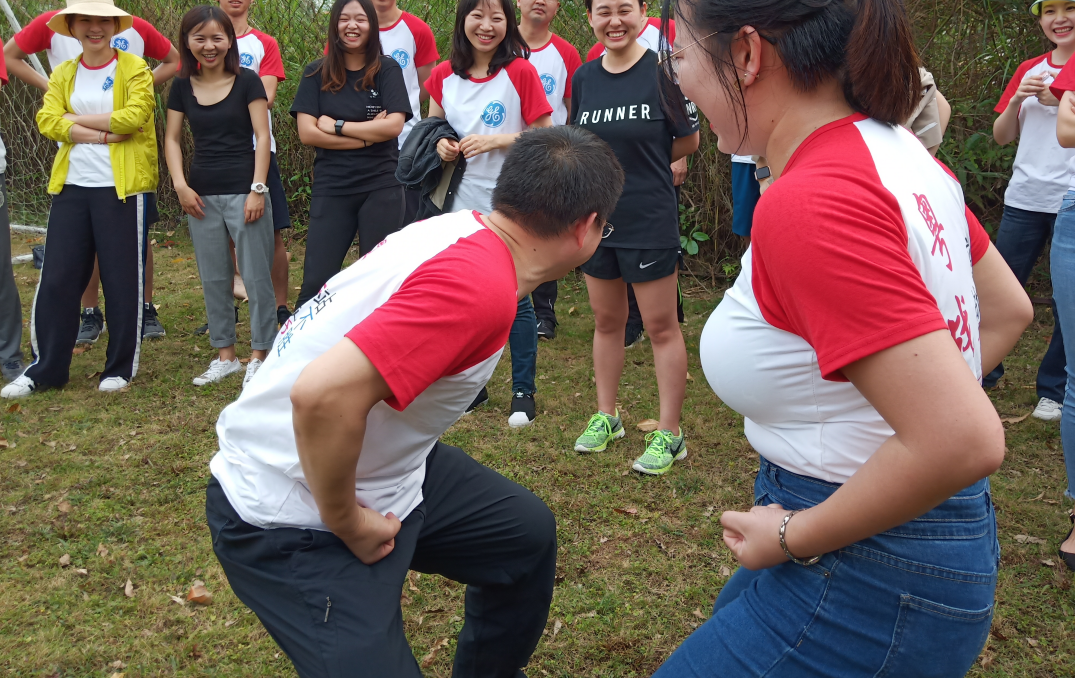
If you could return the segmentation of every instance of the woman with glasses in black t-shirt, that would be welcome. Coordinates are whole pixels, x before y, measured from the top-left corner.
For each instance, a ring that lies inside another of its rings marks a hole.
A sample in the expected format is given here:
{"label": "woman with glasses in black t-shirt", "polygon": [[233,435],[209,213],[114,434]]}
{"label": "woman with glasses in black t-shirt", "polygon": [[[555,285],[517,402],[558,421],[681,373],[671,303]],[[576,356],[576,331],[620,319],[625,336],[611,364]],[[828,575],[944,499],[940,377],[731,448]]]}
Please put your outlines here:
{"label": "woman with glasses in black t-shirt", "polygon": [[680,419],[686,384],[687,354],[677,315],[678,270],[681,259],[677,201],[670,164],[696,150],[699,142],[697,115],[692,103],[685,101],[687,115],[673,116],[662,101],[657,55],[636,40],[646,18],[646,5],[640,0],[586,0],[588,18],[606,54],[579,67],[572,80],[571,123],[592,131],[612,146],[626,173],[625,187],[600,248],[582,268],[595,318],[593,356],[599,409],[576,442],[576,452],[603,451],[610,442],[625,435],[616,405],[618,387],[624,364],[624,333],[628,318],[627,283],[631,283],[653,348],[660,405],[659,428],[647,436],[647,449],[631,466],[637,471],[652,475],[662,475],[687,454]]}
{"label": "woman with glasses in black t-shirt", "polygon": [[330,13],[327,56],[307,65],[291,110],[297,121],[301,141],[316,148],[309,228],[306,246],[303,282],[296,306],[312,298],[331,277],[338,272],[357,232],[361,256],[403,226],[406,209],[404,186],[394,178],[398,159],[397,139],[406,123],[413,115],[402,70],[395,60],[381,54],[377,14],[370,0],[335,0]]}

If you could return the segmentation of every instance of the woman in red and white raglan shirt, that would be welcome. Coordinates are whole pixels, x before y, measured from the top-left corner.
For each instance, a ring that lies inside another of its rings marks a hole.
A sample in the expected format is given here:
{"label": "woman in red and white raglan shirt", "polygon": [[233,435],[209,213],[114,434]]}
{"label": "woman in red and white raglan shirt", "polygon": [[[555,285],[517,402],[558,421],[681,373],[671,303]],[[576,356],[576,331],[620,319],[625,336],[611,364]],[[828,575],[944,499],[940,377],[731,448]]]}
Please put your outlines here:
{"label": "woman in red and white raglan shirt", "polygon": [[[51,71],[65,61],[77,58],[84,51],[79,41],[56,32],[48,27],[48,23],[60,10],[54,10],[39,15],[11,38],[4,47],[5,58],[10,67],[11,75],[44,92],[48,90],[48,78],[37,72],[25,59],[30,55],[44,51]],[[180,58],[176,47],[150,23],[138,17],[132,17],[133,25],[112,37],[111,47],[138,57],[161,61],[153,70],[154,85],[158,86],[170,80],[178,70]],[[94,272],[82,296],[81,324],[78,339],[79,343],[94,344],[104,329],[104,317],[99,308],[100,273],[95,263]],[[159,321],[153,299],[154,260],[151,248],[146,259],[146,277],[143,302],[143,338],[157,338],[165,336],[165,330]],[[158,220],[155,192],[146,196],[148,221],[151,225]]]}
{"label": "woman in red and white raglan shirt", "polygon": [[1004,461],[1004,429],[979,380],[1013,347],[1034,315],[1027,295],[966,205],[959,181],[901,124],[916,107],[921,83],[909,16],[899,0],[865,0],[852,4],[789,0],[763,5],[747,0],[696,0],[678,5],[679,36],[665,67],[713,125],[721,151],[765,155],[775,180],[759,200],[741,273],[708,321],[700,339],[700,358],[706,377],[721,401],[744,416],[746,437],[761,457],[751,511],[724,511],[723,539],[742,566],[722,588],[712,615],[663,665],[654,678],[700,675],[745,676],[912,676],[963,677],[989,635],[1000,555],[988,477]]}
{"label": "woman in red and white raglan shirt", "polygon": [[[288,256],[280,231],[291,226],[287,202],[277,161],[275,137],[271,134],[272,124],[272,111],[279,82],[287,79],[278,43],[274,38],[249,25],[249,9],[254,0],[219,0],[218,5],[229,16],[236,36],[236,44],[240,52],[240,65],[257,73],[261,80],[268,98],[271,147],[269,171],[267,178],[274,230],[274,252],[272,270],[273,287],[276,298],[278,323],[282,324],[290,315],[287,305],[288,285]],[[236,284],[240,280],[236,275]]]}
{"label": "woman in red and white raglan shirt", "polygon": [[[429,116],[444,118],[460,137],[458,142],[441,138],[436,149],[443,160],[449,163],[462,153],[466,160],[466,167],[453,203],[454,210],[470,209],[487,215],[491,210],[492,192],[509,148],[521,132],[530,127],[552,127],[551,109],[537,71],[527,60],[530,50],[518,29],[514,7],[509,0],[461,0],[457,10],[450,59],[435,66],[425,86],[430,95]],[[531,301],[528,296],[519,302],[511,339],[513,371],[513,392],[509,427],[529,426],[535,418],[537,326]],[[477,406],[489,398],[484,388],[472,406]]]}

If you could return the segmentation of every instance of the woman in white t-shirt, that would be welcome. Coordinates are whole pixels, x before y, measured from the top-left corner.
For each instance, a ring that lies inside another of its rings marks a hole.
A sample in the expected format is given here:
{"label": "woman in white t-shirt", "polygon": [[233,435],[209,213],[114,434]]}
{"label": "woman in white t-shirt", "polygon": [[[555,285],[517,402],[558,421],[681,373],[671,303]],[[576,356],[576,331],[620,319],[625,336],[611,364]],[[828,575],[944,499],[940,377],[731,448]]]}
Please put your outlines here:
{"label": "woman in white t-shirt", "polygon": [[968,208],[958,181],[901,124],[915,108],[920,82],[910,20],[900,0],[819,3],[808,0],[680,0],[677,4],[677,40],[665,64],[712,124],[722,151],[765,155],[775,180],[758,202],[742,272],[706,324],[699,346],[705,376],[723,402],[744,416],[747,439],[760,456],[752,510],[723,513],[724,541],[742,566],[723,586],[710,619],[690,636],[656,673],[654,678],[696,677],[904,676],[963,677],[989,636],[1000,555],[988,477],[1004,461],[1004,427],[978,380],[1010,350],[1034,316],[1026,294]]}
{"label": "woman in white t-shirt", "polygon": [[[454,161],[461,153],[466,161],[466,168],[451,207],[455,210],[470,209],[485,214],[491,213],[492,192],[508,150],[520,133],[530,127],[552,127],[551,109],[538,73],[528,60],[530,51],[518,28],[514,8],[509,0],[461,0],[457,12],[450,59],[435,66],[424,86],[430,95],[429,116],[444,118],[458,134],[459,142],[441,138],[436,149],[445,162]],[[510,337],[513,379],[509,427],[529,426],[535,418],[537,327],[533,306],[528,296],[519,302],[517,316]],[[484,388],[471,408],[489,399]]]}
{"label": "woman in white t-shirt", "polygon": [[142,334],[148,195],[156,190],[158,174],[154,119],[153,76],[143,59],[111,47],[112,36],[132,26],[132,17],[106,0],[87,3],[69,0],[68,7],[50,18],[49,29],[80,40],[82,55],[62,63],[53,70],[37,121],[42,135],[60,143],[47,189],[53,197],[50,209],[45,261],[30,318],[35,360],[25,372],[0,392],[1,397],[21,397],[43,388],[63,386],[67,381],[78,330],[79,299],[92,273],[96,253],[106,298],[109,335],[106,359],[98,387],[100,391],[114,392],[125,388],[137,372]]}

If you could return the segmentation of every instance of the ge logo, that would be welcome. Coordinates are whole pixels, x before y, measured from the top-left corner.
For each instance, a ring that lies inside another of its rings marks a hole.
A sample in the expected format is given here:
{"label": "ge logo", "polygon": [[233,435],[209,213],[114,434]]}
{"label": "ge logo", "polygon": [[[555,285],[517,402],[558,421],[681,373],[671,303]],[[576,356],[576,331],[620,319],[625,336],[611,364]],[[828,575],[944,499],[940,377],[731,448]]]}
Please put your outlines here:
{"label": "ge logo", "polygon": [[556,87],[556,80],[551,74],[541,74],[540,79],[546,95],[552,95]]}
{"label": "ge logo", "polygon": [[253,55],[246,53],[241,53],[240,58],[240,63],[242,67],[247,68],[252,68],[254,61]]}
{"label": "ge logo", "polygon": [[398,63],[400,67],[405,69],[408,65],[410,60],[409,54],[403,49],[396,49],[391,53],[391,57]]}
{"label": "ge logo", "polygon": [[481,119],[486,126],[493,127],[499,127],[505,122],[506,116],[506,106],[501,102],[497,101],[493,101],[486,106],[482,114]]}
{"label": "ge logo", "polygon": [[114,84],[114,79],[111,77],[107,77],[104,81],[102,86],[102,90],[107,91],[111,89]]}
{"label": "ge logo", "polygon": [[121,37],[117,37],[113,39],[112,48],[118,49],[122,51],[128,51],[130,46],[129,41],[125,38]]}

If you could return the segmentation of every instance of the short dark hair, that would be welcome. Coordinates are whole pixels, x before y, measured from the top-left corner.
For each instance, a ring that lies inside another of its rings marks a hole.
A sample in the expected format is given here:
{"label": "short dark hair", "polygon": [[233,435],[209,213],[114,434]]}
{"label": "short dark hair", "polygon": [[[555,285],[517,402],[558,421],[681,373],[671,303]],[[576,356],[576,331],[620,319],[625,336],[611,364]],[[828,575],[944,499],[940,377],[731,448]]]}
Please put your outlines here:
{"label": "short dark hair", "polygon": [[566,232],[572,224],[596,212],[598,223],[604,223],[615,208],[622,191],[625,177],[623,169],[610,146],[593,133],[573,125],[532,129],[522,133],[511,147],[500,172],[492,197],[492,207],[519,224],[532,235],[544,239],[552,239]]}
{"label": "short dark hair", "polygon": [[469,69],[474,65],[473,47],[465,33],[465,22],[467,17],[479,4],[486,2],[493,4],[498,3],[505,16],[506,30],[505,37],[498,46],[488,67],[487,75],[492,75],[519,57],[530,59],[530,48],[519,31],[515,7],[510,0],[459,0],[451,45],[450,60],[453,73],[464,79],[470,79]]}
{"label": "short dark hair", "polygon": [[179,77],[189,78],[198,72],[198,61],[191,51],[188,44],[188,38],[191,33],[202,26],[209,23],[218,23],[230,41],[230,47],[224,58],[224,70],[238,77],[241,71],[240,55],[233,26],[229,17],[219,6],[199,5],[191,9],[182,17],[179,36],[178,47],[181,63]]}

